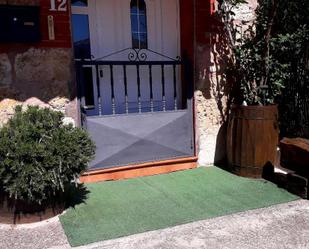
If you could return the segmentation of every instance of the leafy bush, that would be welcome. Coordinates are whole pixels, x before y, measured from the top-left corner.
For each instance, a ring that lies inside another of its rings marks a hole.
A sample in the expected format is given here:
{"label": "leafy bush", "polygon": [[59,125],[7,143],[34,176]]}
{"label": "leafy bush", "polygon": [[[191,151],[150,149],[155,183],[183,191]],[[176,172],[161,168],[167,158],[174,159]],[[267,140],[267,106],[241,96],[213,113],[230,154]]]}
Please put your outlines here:
{"label": "leafy bush", "polygon": [[18,105],[15,116],[0,130],[0,186],[11,198],[32,203],[40,204],[45,201],[54,198],[64,190],[65,185],[77,179],[80,173],[86,169],[87,165],[94,155],[95,146],[86,132],[79,128],[75,128],[71,125],[63,125],[62,121],[63,117],[62,113],[53,111],[49,109],[41,109],[37,107],[28,107],[27,111],[22,111],[22,108]]}
{"label": "leafy bush", "polygon": [[[258,0],[258,6],[255,12],[257,18],[246,29],[247,23],[242,23],[241,33],[233,21],[234,12],[241,4],[245,4],[247,0],[219,0],[219,13],[225,25],[224,25],[228,35],[230,47],[233,52],[234,58],[234,65],[232,67],[235,73],[235,80],[242,96],[236,96],[239,104],[244,100],[251,105],[259,104],[263,105],[286,102],[286,97],[290,97],[291,93],[290,89],[288,89],[290,85],[299,85],[301,90],[295,90],[294,99],[289,100],[293,106],[295,101],[304,113],[309,109],[300,106],[299,101],[295,100],[295,96],[307,91],[308,80],[309,62],[309,28],[308,23],[309,1],[290,1],[268,0]],[[308,98],[303,98],[307,106],[308,104]],[[294,108],[288,111],[293,115]],[[301,116],[299,120],[305,119]],[[291,118],[290,114],[287,122]]]}

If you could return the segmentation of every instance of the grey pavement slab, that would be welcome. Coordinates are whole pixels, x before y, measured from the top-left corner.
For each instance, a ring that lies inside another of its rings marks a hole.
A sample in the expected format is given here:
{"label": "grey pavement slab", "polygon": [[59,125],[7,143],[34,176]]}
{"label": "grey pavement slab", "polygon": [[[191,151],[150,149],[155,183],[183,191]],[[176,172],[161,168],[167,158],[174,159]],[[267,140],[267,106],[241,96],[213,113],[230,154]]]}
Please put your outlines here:
{"label": "grey pavement slab", "polygon": [[57,217],[45,221],[37,223],[21,225],[0,225],[0,249],[45,249],[50,248],[56,246],[64,246],[68,244],[67,240],[61,225]]}
{"label": "grey pavement slab", "polygon": [[258,209],[212,219],[200,221],[175,227],[131,236],[114,240],[106,241],[78,248],[79,249],[158,249],[225,249],[284,249],[309,249],[309,201],[302,200],[274,206],[268,208]]}
{"label": "grey pavement slab", "polygon": [[[302,200],[292,202],[278,205],[211,219],[196,222],[174,227],[130,236],[112,240],[104,241],[85,246],[77,247],[75,249],[188,249],[265,249],[309,249],[309,201]],[[25,249],[29,248],[70,249],[62,228],[57,217],[47,222],[42,222],[37,225],[13,226],[0,225],[0,248],[18,249],[22,248]]]}

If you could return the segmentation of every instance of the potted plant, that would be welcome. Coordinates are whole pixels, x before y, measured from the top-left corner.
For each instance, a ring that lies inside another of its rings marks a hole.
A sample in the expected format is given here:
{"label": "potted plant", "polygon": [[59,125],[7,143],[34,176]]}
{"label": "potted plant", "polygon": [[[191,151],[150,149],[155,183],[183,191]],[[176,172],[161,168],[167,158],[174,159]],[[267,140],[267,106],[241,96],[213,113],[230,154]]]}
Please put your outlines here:
{"label": "potted plant", "polygon": [[21,106],[17,106],[15,110],[15,114],[0,130],[0,222],[18,223],[38,221],[61,212],[65,206],[69,204],[71,198],[77,199],[83,196],[71,196],[70,193],[83,194],[84,190],[78,183],[78,178],[81,172],[85,170],[90,160],[94,158],[95,146],[89,136],[85,131],[70,124],[64,123],[64,115],[60,112],[54,111],[47,108],[42,109],[37,106],[30,106],[24,111]]}
{"label": "potted plant", "polygon": [[230,48],[232,52],[233,64],[230,68],[233,73],[236,91],[229,119],[227,135],[227,154],[228,164],[233,172],[242,176],[262,178],[263,167],[270,162],[274,164],[277,158],[277,147],[279,138],[278,117],[278,112],[276,102],[276,98],[280,93],[283,86],[282,79],[285,75],[284,68],[279,68],[280,64],[272,54],[274,50],[272,46],[273,36],[275,34],[274,25],[279,5],[279,0],[259,1],[259,5],[255,11],[256,17],[252,23],[242,22],[240,26],[246,26],[245,31],[239,32],[239,30],[244,30],[244,27],[236,26],[233,21],[234,11],[240,4],[246,4],[244,0],[226,0],[219,3],[220,12],[229,41]]}

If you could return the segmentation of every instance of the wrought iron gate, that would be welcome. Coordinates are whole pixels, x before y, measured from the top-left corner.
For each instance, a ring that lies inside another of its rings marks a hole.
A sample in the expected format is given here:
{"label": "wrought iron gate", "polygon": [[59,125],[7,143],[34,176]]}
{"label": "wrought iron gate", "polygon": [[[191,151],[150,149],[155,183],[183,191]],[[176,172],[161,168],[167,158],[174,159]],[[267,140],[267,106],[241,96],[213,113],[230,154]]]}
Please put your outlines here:
{"label": "wrought iron gate", "polygon": [[[91,135],[97,146],[96,158],[90,165],[89,170],[127,165],[162,160],[194,156],[193,122],[192,109],[192,86],[186,78],[185,62],[178,58],[174,59],[151,50],[125,49],[96,60],[76,60],[76,66],[83,121],[83,125]],[[111,59],[122,53],[127,53],[127,61]],[[159,59],[155,60],[148,60],[148,56]],[[146,95],[145,89],[150,90]],[[157,94],[160,89],[160,96]],[[135,95],[132,91],[136,91]]]}

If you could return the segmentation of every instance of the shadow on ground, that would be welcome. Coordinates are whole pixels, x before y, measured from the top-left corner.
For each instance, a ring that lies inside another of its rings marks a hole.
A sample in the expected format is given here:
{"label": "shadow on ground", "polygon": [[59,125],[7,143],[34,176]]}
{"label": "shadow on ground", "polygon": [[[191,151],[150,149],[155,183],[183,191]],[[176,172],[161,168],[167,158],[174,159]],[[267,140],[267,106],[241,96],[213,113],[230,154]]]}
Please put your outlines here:
{"label": "shadow on ground", "polygon": [[74,184],[70,184],[65,187],[65,191],[60,193],[55,197],[46,201],[40,205],[39,204],[29,203],[24,201],[16,200],[8,195],[5,191],[0,189],[0,223],[11,224],[16,224],[29,223],[41,221],[55,216],[61,213],[68,208],[75,208],[75,206],[80,204],[85,203],[89,193],[85,185],[81,184],[76,185]]}

